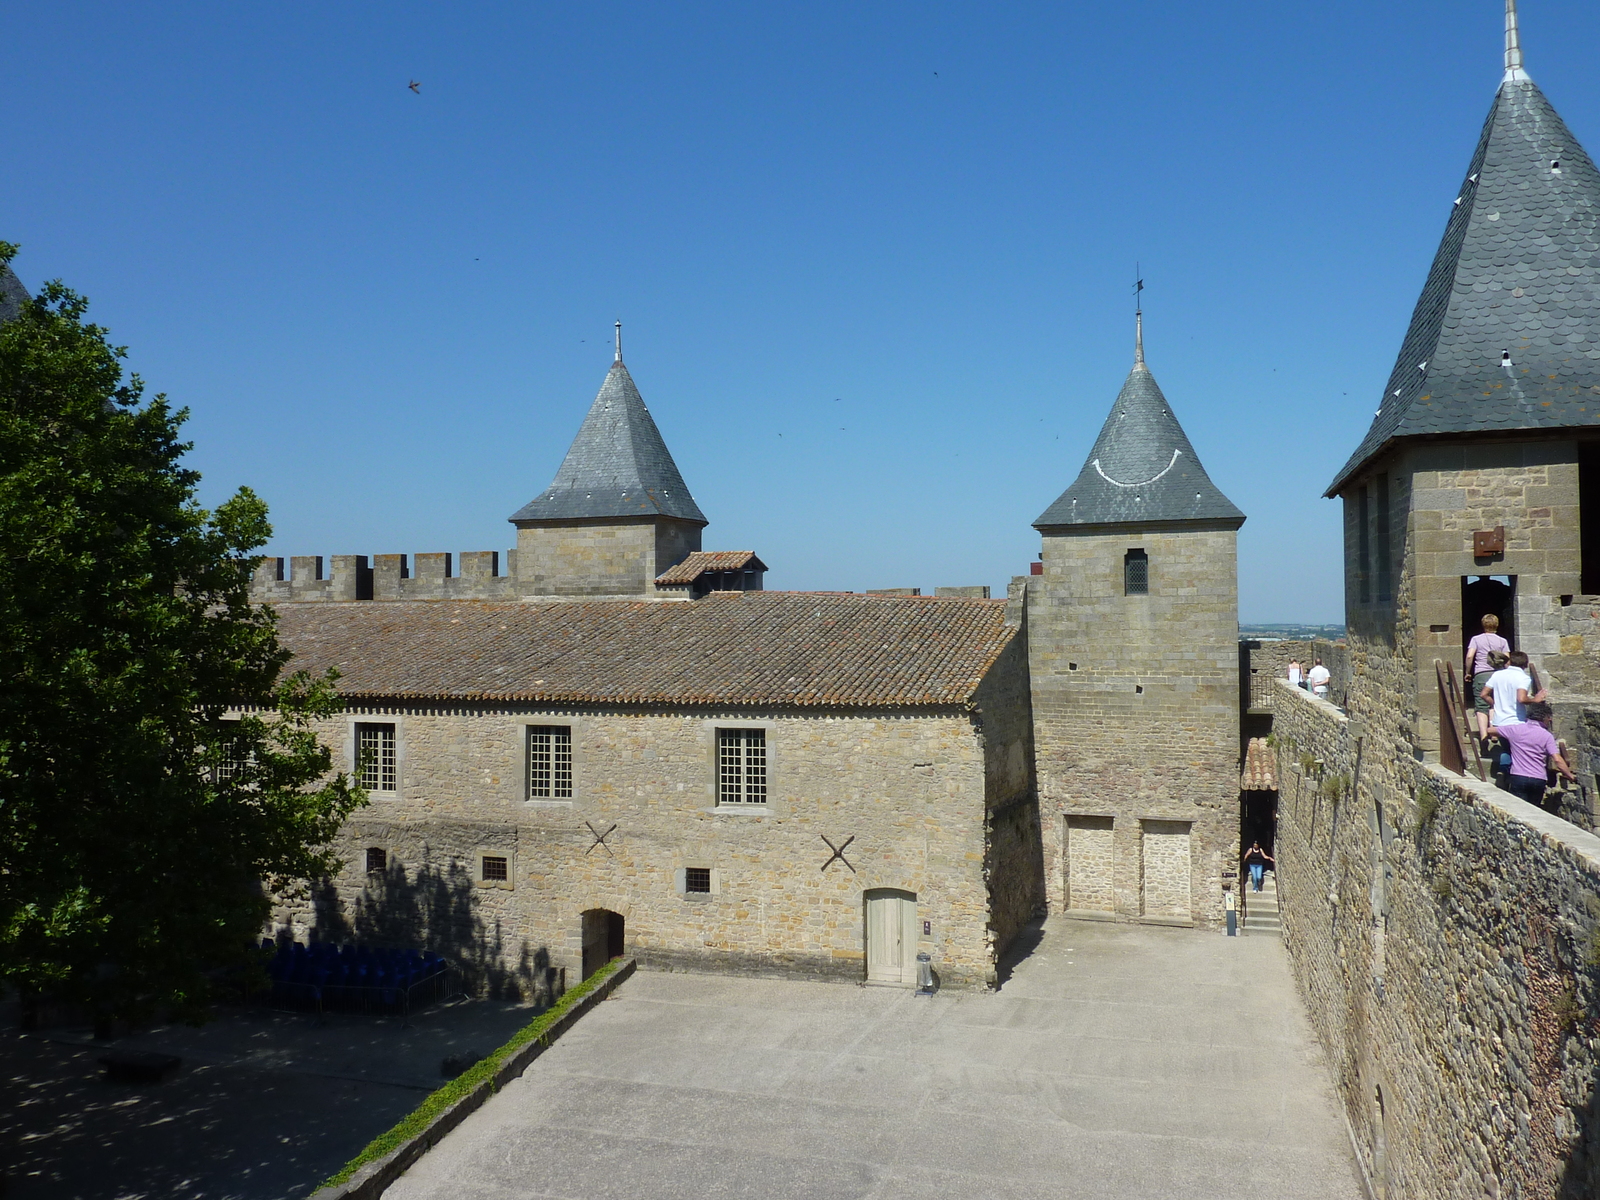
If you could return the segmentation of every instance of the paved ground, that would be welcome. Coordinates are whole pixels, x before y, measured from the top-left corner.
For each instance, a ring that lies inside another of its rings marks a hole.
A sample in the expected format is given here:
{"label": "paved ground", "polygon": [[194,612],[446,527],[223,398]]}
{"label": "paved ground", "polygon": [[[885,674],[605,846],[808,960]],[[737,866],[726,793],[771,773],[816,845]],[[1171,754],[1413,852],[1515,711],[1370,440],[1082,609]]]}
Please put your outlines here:
{"label": "paved ground", "polygon": [[900,990],[640,972],[386,1192],[388,1200],[645,1197],[666,1200],[713,1197],[834,1198],[916,1195],[1015,1198],[1279,1197],[1361,1200],[1345,1128],[1292,986],[1279,940],[1057,919],[999,992],[918,998]]}
{"label": "paved ground", "polygon": [[[395,1019],[331,1016],[319,1027],[311,1017],[234,1009],[202,1028],[167,1027],[95,1044],[85,1031],[16,1032],[14,1008],[0,1036],[0,1167],[5,1173],[4,1200],[300,1200],[376,1135],[395,1123],[441,1083],[440,1059],[467,1049],[492,1050],[534,1015],[528,1007],[472,1001],[418,1013],[408,1029]],[[184,1066],[164,1083],[142,1087],[105,1082],[96,1059],[110,1046],[177,1053]]]}

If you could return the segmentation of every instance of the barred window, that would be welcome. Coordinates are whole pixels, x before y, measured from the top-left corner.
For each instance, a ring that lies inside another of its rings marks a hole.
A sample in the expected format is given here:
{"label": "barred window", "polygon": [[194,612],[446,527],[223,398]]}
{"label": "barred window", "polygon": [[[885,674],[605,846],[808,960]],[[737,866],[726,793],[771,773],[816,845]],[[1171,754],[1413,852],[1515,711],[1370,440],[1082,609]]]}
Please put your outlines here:
{"label": "barred window", "polygon": [[765,804],[767,800],[767,769],[765,731],[761,729],[718,729],[719,801],[724,804]]}
{"label": "barred window", "polygon": [[530,799],[566,799],[572,797],[572,768],[571,731],[569,727],[530,727],[528,731],[528,795]]}
{"label": "barred window", "polygon": [[[253,763],[254,756],[247,741],[237,738],[226,738],[221,744],[221,754],[215,768],[214,778],[219,782],[240,778]],[[238,722],[229,721],[224,724],[237,729]]]}
{"label": "barred window", "polygon": [[384,873],[387,869],[387,856],[385,848],[371,847],[366,850],[366,872],[371,873]]}
{"label": "barred window", "polygon": [[508,877],[508,861],[507,857],[484,855],[481,860],[481,872],[483,881],[506,881]]}
{"label": "barred window", "polygon": [[1130,549],[1125,556],[1124,568],[1125,580],[1125,595],[1145,595],[1149,593],[1148,557],[1144,549]]}
{"label": "barred window", "polygon": [[357,724],[357,742],[360,786],[369,791],[392,792],[396,790],[396,737],[394,724]]}
{"label": "barred window", "polygon": [[711,890],[711,873],[709,868],[687,868],[684,873],[684,890],[688,893],[700,893],[709,894]]}

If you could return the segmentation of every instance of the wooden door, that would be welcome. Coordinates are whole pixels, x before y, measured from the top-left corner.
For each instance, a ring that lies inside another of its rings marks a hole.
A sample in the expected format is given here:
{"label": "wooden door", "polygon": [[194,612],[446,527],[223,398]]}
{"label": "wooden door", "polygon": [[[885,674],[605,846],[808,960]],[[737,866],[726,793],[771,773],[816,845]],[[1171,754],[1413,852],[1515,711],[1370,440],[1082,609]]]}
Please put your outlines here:
{"label": "wooden door", "polygon": [[876,889],[866,892],[866,935],[867,979],[872,982],[915,984],[915,961],[917,939],[915,894],[895,889]]}

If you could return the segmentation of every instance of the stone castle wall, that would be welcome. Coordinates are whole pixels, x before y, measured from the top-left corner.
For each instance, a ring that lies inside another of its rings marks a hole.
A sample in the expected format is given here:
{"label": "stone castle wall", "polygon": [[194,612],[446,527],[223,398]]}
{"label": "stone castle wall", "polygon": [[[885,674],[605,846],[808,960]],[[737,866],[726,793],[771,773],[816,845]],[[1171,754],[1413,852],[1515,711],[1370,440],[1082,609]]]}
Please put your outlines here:
{"label": "stone castle wall", "polygon": [[1240,642],[1247,655],[1240,666],[1247,679],[1249,709],[1271,713],[1275,706],[1275,680],[1286,679],[1289,661],[1299,661],[1303,676],[1319,658],[1330,672],[1329,692],[1335,703],[1339,703],[1347,692],[1352,672],[1348,645],[1342,642],[1333,642],[1322,639],[1290,639],[1262,641],[1252,639]]}
{"label": "stone castle wall", "polygon": [[[1234,868],[1238,835],[1240,685],[1234,531],[1190,528],[1044,537],[1041,575],[1024,578],[1044,859],[1051,903],[1066,910],[1106,912],[1120,919],[1213,924],[1222,920],[1221,872]],[[1149,595],[1125,595],[1123,557],[1131,547],[1148,553]],[[1110,878],[1102,872],[1109,840]]]}
{"label": "stone castle wall", "polygon": [[[1031,782],[1015,734],[1027,716],[995,710],[984,729],[967,713],[844,716],[400,707],[353,710],[319,731],[349,770],[357,721],[394,721],[398,736],[398,791],[379,794],[347,824],[337,843],[346,867],[307,902],[279,909],[275,921],[294,936],[423,942],[461,960],[497,990],[536,992],[563,968],[574,981],[581,969],[583,911],[604,908],[624,915],[628,952],[652,966],[860,980],[864,967],[864,890],[883,886],[915,892],[922,940],[946,986],[981,987],[993,979],[995,938],[990,926],[991,889],[1008,927],[1030,897],[1008,874],[1026,855]],[[750,724],[767,730],[770,800],[764,808],[719,808],[715,800],[715,729]],[[525,726],[570,725],[574,750],[574,796],[569,800],[525,800]],[[477,857],[487,852],[508,858],[511,878],[503,884],[481,882]],[[712,895],[683,894],[676,880],[687,866],[712,871]],[[364,866],[368,846],[386,850],[387,872],[370,877]],[[1005,780],[1009,790],[988,794],[985,778]],[[845,861],[832,861],[825,838],[844,848]]]}
{"label": "stone castle wall", "polygon": [[1367,1173],[1378,1194],[1416,1199],[1503,1196],[1587,1197],[1600,1193],[1600,1115],[1595,1104],[1600,1052],[1596,967],[1600,962],[1600,839],[1491,787],[1390,751],[1373,725],[1281,683],[1273,726],[1281,792],[1276,867],[1287,943],[1302,992],[1333,1072]]}
{"label": "stone castle wall", "polygon": [[457,556],[447,553],[368,555],[294,556],[288,560],[268,556],[259,561],[251,578],[251,601],[260,604],[318,601],[476,599],[512,599],[516,595],[514,579],[516,550],[501,555],[498,551],[467,552]]}

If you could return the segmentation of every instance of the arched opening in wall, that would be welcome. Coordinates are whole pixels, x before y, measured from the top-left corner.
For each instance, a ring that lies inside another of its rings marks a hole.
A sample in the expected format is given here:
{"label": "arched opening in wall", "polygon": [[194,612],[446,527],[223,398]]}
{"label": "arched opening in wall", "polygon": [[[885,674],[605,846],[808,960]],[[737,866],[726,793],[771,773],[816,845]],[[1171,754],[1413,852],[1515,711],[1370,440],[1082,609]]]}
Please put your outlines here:
{"label": "arched opening in wall", "polygon": [[916,952],[918,940],[915,893],[898,889],[881,888],[867,890],[864,895],[865,911],[864,916],[866,976],[868,982],[910,985],[916,984]]}
{"label": "arched opening in wall", "polygon": [[1458,659],[1457,668],[1462,666],[1466,648],[1472,637],[1483,631],[1482,618],[1491,613],[1498,618],[1499,626],[1497,631],[1514,649],[1518,648],[1516,634],[1516,576],[1462,576],[1461,583],[1462,607],[1462,659]]}
{"label": "arched opening in wall", "polygon": [[625,921],[622,915],[607,909],[591,909],[582,913],[582,977],[587,978],[612,959],[621,956],[625,951]]}

